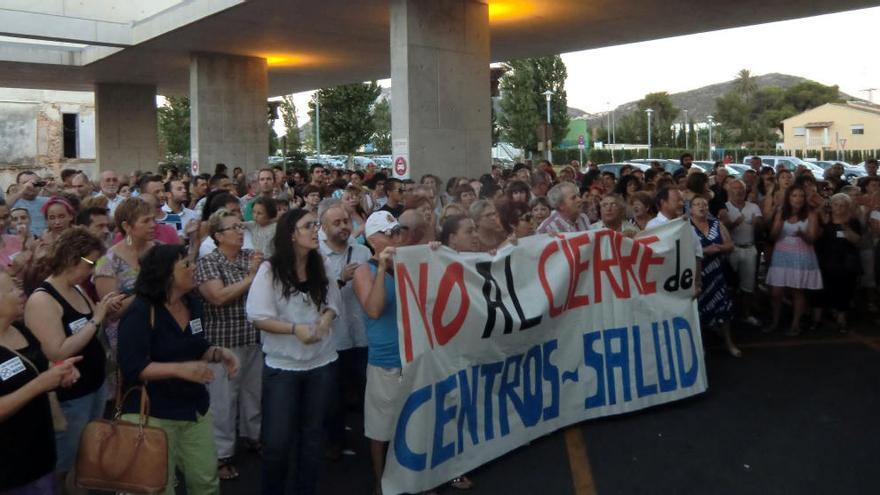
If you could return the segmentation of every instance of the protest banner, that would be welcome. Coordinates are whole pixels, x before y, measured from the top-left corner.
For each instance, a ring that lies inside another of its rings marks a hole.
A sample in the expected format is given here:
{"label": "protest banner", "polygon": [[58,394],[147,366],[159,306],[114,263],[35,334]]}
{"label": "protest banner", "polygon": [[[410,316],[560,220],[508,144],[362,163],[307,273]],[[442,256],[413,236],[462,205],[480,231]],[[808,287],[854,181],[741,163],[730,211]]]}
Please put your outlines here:
{"label": "protest banner", "polygon": [[482,253],[458,253],[444,247],[432,251],[426,246],[399,248],[394,258],[403,390],[396,404],[398,413],[382,482],[384,494],[417,493],[459,476],[533,439],[586,419],[628,412],[698,394],[707,389],[697,305],[693,297],[696,265],[694,233],[688,221],[675,220],[631,239],[609,230],[559,235],[534,235],[493,255]]}

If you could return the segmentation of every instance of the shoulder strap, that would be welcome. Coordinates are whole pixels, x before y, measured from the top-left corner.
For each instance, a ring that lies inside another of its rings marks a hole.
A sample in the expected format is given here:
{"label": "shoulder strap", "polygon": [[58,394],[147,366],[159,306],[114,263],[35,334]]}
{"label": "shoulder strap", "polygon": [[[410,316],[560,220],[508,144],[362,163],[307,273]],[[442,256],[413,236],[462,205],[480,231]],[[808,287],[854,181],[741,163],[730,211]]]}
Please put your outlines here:
{"label": "shoulder strap", "polygon": [[16,350],[9,347],[6,348],[25,362],[34,370],[38,376],[41,372],[33,362],[25,356]]}

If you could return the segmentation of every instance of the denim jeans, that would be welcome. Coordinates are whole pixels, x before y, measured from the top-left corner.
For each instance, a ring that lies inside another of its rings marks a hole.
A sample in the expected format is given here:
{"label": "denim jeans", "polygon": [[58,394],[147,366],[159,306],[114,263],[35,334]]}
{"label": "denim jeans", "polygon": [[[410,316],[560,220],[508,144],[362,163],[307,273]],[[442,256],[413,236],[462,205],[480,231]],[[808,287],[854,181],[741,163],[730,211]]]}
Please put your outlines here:
{"label": "denim jeans", "polygon": [[97,391],[78,398],[60,402],[61,409],[68,424],[66,431],[55,433],[57,455],[56,466],[56,472],[68,472],[74,467],[79,446],[81,434],[88,422],[102,417],[106,404],[106,385],[102,385]]}
{"label": "denim jeans", "polygon": [[333,391],[330,395],[328,413],[326,422],[327,434],[327,440],[330,447],[341,450],[344,446],[346,412],[353,396],[355,400],[355,411],[363,411],[364,392],[366,387],[367,353],[367,347],[355,347],[338,352],[337,369],[333,381]]}
{"label": "denim jeans", "polygon": [[263,446],[262,455],[263,474],[262,489],[263,495],[280,495],[290,493],[298,495],[310,495],[316,493],[317,479],[323,456],[322,446],[323,424],[330,394],[334,393],[332,384],[336,361],[324,366],[306,371],[289,371],[263,366],[262,417],[261,433]]}

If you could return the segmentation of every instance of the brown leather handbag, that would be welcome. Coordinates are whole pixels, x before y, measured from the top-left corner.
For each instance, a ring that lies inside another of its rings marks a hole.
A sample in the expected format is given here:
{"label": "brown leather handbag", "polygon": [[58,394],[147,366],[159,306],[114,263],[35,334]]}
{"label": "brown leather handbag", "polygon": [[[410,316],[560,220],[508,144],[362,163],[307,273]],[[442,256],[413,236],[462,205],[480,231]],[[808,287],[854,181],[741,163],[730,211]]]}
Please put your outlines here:
{"label": "brown leather handbag", "polygon": [[[149,426],[149,398],[145,387],[139,386],[128,390],[117,406],[117,413],[113,420],[98,419],[87,424],[81,436],[76,466],[76,486],[87,489],[142,494],[157,494],[164,491],[167,483],[168,465],[168,450],[166,432],[160,428]],[[120,420],[121,406],[130,393],[137,389],[141,390],[139,419],[137,424]]]}

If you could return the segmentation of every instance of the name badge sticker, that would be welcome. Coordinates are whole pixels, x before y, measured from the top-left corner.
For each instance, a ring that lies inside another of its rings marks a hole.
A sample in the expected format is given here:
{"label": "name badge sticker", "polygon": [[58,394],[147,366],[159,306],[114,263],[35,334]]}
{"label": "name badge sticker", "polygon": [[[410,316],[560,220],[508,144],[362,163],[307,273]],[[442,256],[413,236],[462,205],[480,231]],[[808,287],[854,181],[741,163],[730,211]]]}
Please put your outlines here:
{"label": "name badge sticker", "polygon": [[199,317],[195,319],[191,320],[189,324],[193,335],[197,334],[202,333],[203,330],[202,323]]}
{"label": "name badge sticker", "polygon": [[74,321],[69,324],[69,328],[71,332],[71,335],[75,335],[80,331],[87,325],[89,320],[86,318],[81,318],[75,321]]}
{"label": "name badge sticker", "polygon": [[17,356],[8,360],[0,365],[0,380],[6,381],[20,373],[25,371],[25,367],[21,359]]}

